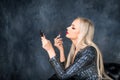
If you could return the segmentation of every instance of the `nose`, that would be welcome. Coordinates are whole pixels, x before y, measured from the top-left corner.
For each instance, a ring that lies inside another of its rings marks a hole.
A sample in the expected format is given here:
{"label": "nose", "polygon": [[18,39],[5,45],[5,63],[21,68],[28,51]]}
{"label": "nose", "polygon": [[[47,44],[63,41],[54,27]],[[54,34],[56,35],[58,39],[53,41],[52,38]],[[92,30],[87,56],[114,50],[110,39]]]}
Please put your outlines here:
{"label": "nose", "polygon": [[68,26],[66,29],[67,32],[68,28]]}
{"label": "nose", "polygon": [[65,29],[68,30],[70,28],[68,27]]}

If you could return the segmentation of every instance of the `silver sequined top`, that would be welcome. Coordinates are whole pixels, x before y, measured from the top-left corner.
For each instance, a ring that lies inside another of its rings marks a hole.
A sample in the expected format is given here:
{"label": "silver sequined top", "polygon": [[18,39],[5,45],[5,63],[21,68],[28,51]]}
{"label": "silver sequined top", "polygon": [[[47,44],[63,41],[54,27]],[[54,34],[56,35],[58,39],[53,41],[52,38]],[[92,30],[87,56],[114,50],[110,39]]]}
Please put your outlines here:
{"label": "silver sequined top", "polygon": [[51,58],[50,60],[49,60],[55,71],[59,79],[64,80],[68,80],[66,79],[70,80],[69,79],[74,77],[74,80],[96,80],[100,79],[98,77],[97,66],[96,62],[97,60],[96,56],[97,57],[96,49],[95,48],[91,46],[88,46],[82,50],[78,52],[76,56],[73,64],[72,64],[67,68],[66,69],[64,68],[56,57],[56,56]]}

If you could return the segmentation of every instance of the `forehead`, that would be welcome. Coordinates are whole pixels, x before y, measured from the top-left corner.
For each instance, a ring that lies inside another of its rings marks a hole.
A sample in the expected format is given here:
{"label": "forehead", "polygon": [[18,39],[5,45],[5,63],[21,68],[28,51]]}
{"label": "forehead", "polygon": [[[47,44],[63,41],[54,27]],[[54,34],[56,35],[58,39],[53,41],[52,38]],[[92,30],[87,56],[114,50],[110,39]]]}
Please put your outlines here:
{"label": "forehead", "polygon": [[75,23],[80,23],[80,19],[76,19],[72,22]]}
{"label": "forehead", "polygon": [[72,23],[72,25],[76,26],[74,27],[79,27],[82,21],[79,19],[75,19]]}

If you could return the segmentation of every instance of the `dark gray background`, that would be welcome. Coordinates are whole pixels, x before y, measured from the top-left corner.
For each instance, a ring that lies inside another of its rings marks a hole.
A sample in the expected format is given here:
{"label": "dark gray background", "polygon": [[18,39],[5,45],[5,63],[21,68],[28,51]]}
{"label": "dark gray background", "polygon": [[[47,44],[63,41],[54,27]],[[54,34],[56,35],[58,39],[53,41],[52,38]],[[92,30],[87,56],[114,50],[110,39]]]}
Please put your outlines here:
{"label": "dark gray background", "polygon": [[[65,30],[67,26],[69,26],[74,19],[79,16],[88,18],[92,20],[95,25],[95,35],[94,40],[95,42],[99,47],[103,53],[104,62],[107,63],[120,63],[120,29],[119,31],[120,23],[120,1],[118,0],[0,0],[0,80],[46,80],[55,72],[49,63],[49,58],[46,52],[41,46],[41,42],[39,34],[39,30],[42,29],[47,37],[49,39],[53,42],[53,38],[57,36],[59,32],[62,32],[63,41],[64,41],[65,51],[66,57],[67,55],[70,47],[71,41],[66,38],[65,37]],[[59,57],[59,51],[55,48],[57,54]]]}

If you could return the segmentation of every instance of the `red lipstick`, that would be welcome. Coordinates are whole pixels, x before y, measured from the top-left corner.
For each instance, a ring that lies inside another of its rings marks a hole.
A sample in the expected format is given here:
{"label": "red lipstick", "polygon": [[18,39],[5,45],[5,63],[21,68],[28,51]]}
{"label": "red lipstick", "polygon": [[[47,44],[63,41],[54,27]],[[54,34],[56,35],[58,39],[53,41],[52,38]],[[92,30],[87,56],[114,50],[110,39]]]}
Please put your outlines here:
{"label": "red lipstick", "polygon": [[67,34],[68,34],[67,30],[66,33]]}

